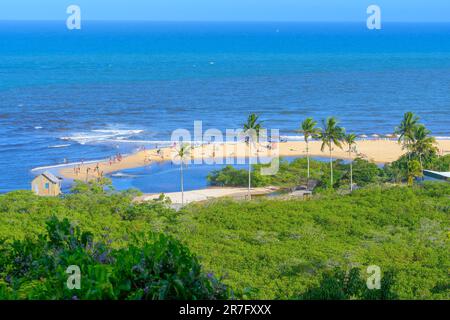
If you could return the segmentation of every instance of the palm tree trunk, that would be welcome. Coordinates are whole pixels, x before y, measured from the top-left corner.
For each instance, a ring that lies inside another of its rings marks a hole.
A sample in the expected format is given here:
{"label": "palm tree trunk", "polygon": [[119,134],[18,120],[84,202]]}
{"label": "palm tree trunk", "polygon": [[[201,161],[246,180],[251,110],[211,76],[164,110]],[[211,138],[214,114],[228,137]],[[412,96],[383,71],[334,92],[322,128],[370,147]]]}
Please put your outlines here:
{"label": "palm tree trunk", "polygon": [[249,142],[249,150],[248,167],[248,198],[250,201],[251,197],[251,145]]}
{"label": "palm tree trunk", "polygon": [[350,165],[350,191],[353,191],[353,168],[352,163],[353,165],[353,160],[351,158],[351,151],[349,151]]}
{"label": "palm tree trunk", "polygon": [[309,143],[310,142],[306,141],[306,145],[307,161],[307,184],[309,184],[310,174],[310,166],[309,149]]}
{"label": "palm tree trunk", "polygon": [[333,188],[333,163],[332,152],[331,145],[329,149],[330,151],[330,166],[331,178],[330,176],[331,182],[331,188]]}
{"label": "palm tree trunk", "polygon": [[422,158],[421,154],[419,154],[419,158],[420,166],[422,174],[422,181],[424,181],[423,170],[424,170],[423,165]]}
{"label": "palm tree trunk", "polygon": [[184,189],[183,172],[183,159],[181,159],[180,168],[180,177],[181,185],[182,201],[182,207],[184,204]]}

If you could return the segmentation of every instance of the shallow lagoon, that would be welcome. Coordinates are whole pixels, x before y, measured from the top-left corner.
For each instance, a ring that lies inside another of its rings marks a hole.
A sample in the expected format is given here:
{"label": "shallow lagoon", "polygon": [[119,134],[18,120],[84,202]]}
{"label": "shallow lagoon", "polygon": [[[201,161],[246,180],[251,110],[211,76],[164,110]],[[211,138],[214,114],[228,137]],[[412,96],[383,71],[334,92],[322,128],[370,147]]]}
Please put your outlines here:
{"label": "shallow lagoon", "polygon": [[[111,178],[114,186],[118,190],[125,190],[131,188],[135,188],[140,190],[144,193],[157,193],[180,192],[180,170],[179,166],[170,162],[155,163],[149,166],[125,170],[111,174],[107,177]],[[184,187],[185,191],[203,189],[209,187],[207,179],[208,174],[212,171],[224,168],[226,164],[204,164],[191,164],[184,168]],[[247,169],[249,164],[234,164],[233,167],[240,169]],[[284,159],[290,162],[298,157],[285,157]],[[325,158],[313,158],[320,161],[329,161]]]}

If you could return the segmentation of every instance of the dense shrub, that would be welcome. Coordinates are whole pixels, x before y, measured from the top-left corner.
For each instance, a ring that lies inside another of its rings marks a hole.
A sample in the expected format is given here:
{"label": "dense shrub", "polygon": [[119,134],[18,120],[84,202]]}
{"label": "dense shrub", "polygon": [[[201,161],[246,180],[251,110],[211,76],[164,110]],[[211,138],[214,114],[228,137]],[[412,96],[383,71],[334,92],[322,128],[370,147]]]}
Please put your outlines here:
{"label": "dense shrub", "polygon": [[295,298],[302,300],[348,300],[353,299],[376,300],[393,300],[398,298],[396,294],[391,290],[394,283],[394,274],[391,272],[386,272],[382,275],[379,289],[369,289],[365,280],[361,275],[359,268],[353,268],[346,272],[339,268],[335,268],[334,270],[324,272],[320,281],[319,285],[310,288],[305,292],[297,297]]}
{"label": "dense shrub", "polygon": [[[54,217],[47,222],[47,233],[39,236],[37,240],[31,239],[18,240],[9,245],[3,245],[0,254],[0,299],[201,299],[223,299],[228,297],[228,289],[211,274],[205,276],[196,257],[191,254],[188,249],[175,240],[162,234],[152,236],[151,241],[138,246],[134,245],[120,249],[112,249],[108,242],[95,242],[91,233],[81,231],[66,219],[61,221]],[[68,275],[65,270],[75,264],[81,271],[81,289],[69,289],[67,285]]]}
{"label": "dense shrub", "polygon": [[[384,177],[384,173],[382,169],[376,164],[360,158],[356,158],[353,163],[353,180],[358,186],[363,187],[369,184],[381,182]],[[350,180],[348,169],[347,171],[344,177],[345,177],[346,181]]]}
{"label": "dense shrub", "polygon": [[[260,169],[265,165],[253,165],[252,172],[252,186],[256,187],[271,186],[278,186],[287,188],[307,184],[307,160],[304,158],[298,158],[290,162],[281,160],[278,172],[272,176],[262,176]],[[353,163],[353,182],[359,186],[365,186],[372,183],[376,183],[384,181],[385,177],[384,171],[376,164],[360,158],[356,158]],[[248,171],[244,169],[239,170],[231,166],[228,166],[220,170],[212,171],[208,176],[208,180],[210,184],[216,186],[243,187],[248,185]],[[319,181],[319,189],[325,189],[330,188],[330,170],[329,163],[312,159],[310,162],[311,170],[311,175],[310,179]],[[349,185],[350,181],[350,165],[338,159],[333,161],[333,166],[334,188],[345,187]]]}
{"label": "dense shrub", "polygon": [[[386,178],[388,181],[397,182],[408,181],[409,172],[408,163],[417,161],[420,165],[419,159],[413,155],[404,155],[397,160],[385,166],[384,169]],[[439,171],[444,171],[442,172],[450,171],[450,155],[440,156],[434,155],[436,154],[431,154],[421,160],[423,164],[424,169]]]}
{"label": "dense shrub", "polygon": [[232,166],[229,165],[224,168],[220,170],[215,170],[210,173],[207,178],[210,185],[215,186],[225,186],[232,187],[243,186],[248,184],[248,171],[243,169],[239,170]]}
{"label": "dense shrub", "polygon": [[[240,202],[221,200],[190,205],[177,212],[169,208],[164,200],[145,203],[133,202],[134,191],[121,193],[102,188],[85,188],[77,193],[58,198],[37,197],[30,192],[21,191],[0,195],[0,262],[0,298],[80,299],[136,299],[194,297],[221,298],[225,288],[216,279],[198,271],[200,262],[206,272],[215,274],[240,297],[264,299],[301,297],[305,299],[308,291],[312,299],[313,288],[325,287],[324,275],[335,267],[346,270],[356,267],[361,270],[370,265],[379,265],[384,275],[387,269],[396,273],[390,292],[397,295],[399,299],[449,299],[448,274],[450,183],[426,183],[412,187],[388,187],[373,185],[341,197],[335,192],[326,192],[308,201],[294,200],[260,200]],[[68,276],[65,272],[68,265],[79,265],[82,272],[82,287],[80,292],[68,291],[64,285]],[[186,291],[178,290],[180,281]],[[162,232],[168,236],[154,236]]]}
{"label": "dense shrub", "polygon": [[450,184],[433,182],[411,188],[405,186],[389,187],[374,186],[361,189],[344,196],[333,193],[326,193],[310,201],[294,200],[263,200],[248,202],[238,202],[226,200],[203,204],[195,204],[185,209],[179,217],[180,223],[174,233],[181,239],[198,255],[206,268],[220,275],[226,275],[224,282],[234,288],[253,288],[253,298],[269,299],[276,298],[286,299],[306,293],[309,289],[319,287],[324,272],[335,267],[345,270],[355,266],[363,270],[370,265],[379,265],[383,273],[390,271],[395,272],[395,281],[390,290],[401,299],[450,299],[450,291],[445,285],[448,281],[450,225],[448,218],[449,209]]}

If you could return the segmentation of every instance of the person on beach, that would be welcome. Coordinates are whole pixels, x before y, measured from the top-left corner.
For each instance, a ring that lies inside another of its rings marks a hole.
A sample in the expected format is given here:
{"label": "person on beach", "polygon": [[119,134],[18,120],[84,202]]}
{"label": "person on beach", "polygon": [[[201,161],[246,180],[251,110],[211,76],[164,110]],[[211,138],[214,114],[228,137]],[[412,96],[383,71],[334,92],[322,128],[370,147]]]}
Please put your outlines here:
{"label": "person on beach", "polygon": [[89,166],[87,169],[86,167],[86,183],[88,181],[90,168]]}

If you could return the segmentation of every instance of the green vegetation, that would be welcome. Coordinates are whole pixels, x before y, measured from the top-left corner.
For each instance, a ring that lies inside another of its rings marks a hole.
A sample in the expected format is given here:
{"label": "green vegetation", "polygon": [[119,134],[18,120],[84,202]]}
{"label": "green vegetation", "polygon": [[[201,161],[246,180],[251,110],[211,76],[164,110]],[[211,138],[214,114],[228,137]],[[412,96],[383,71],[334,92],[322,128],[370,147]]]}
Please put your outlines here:
{"label": "green vegetation", "polygon": [[[351,192],[355,182],[360,188],[373,183],[382,183],[386,182],[397,183],[407,182],[411,186],[417,178],[423,178],[423,168],[439,171],[450,171],[450,155],[438,157],[435,138],[430,136],[430,132],[424,125],[419,123],[419,118],[411,112],[406,112],[400,126],[394,130],[399,137],[398,142],[402,144],[407,153],[399,159],[381,169],[375,164],[359,158],[354,159],[347,165],[340,160],[333,161],[332,154],[333,146],[341,148],[344,142],[347,146],[347,150],[350,159],[357,139],[355,134],[345,134],[345,129],[339,126],[337,121],[333,116],[323,121],[323,128],[316,128],[317,122],[310,117],[303,121],[299,132],[303,133],[307,148],[306,164],[301,158],[289,163],[281,161],[280,170],[276,175],[267,177],[259,174],[262,165],[255,165],[247,170],[238,170],[230,166],[220,170],[211,172],[208,177],[209,183],[214,186],[231,186],[236,187],[245,185],[244,176],[249,176],[255,187],[267,186],[271,185],[289,188],[300,185],[305,185],[310,178],[320,181],[319,187],[316,191],[321,191],[326,188],[343,188],[344,184],[349,184]],[[330,153],[330,168],[329,173],[320,161],[310,161],[308,144],[311,137],[322,141],[322,151],[327,148]]]}
{"label": "green vegetation", "polygon": [[415,156],[410,154],[406,154],[396,161],[390,164],[385,165],[384,170],[386,174],[390,179],[390,181],[398,183],[402,182],[407,181],[411,184],[411,180],[415,177],[421,177],[422,175],[421,167],[424,167],[430,170],[441,171],[450,171],[450,155],[446,155],[440,157],[434,154],[428,156],[422,159],[422,165]]}
{"label": "green vegetation", "polygon": [[[358,158],[350,164],[346,164],[339,160],[333,161],[334,173],[334,183],[333,187],[348,190],[351,178],[358,186],[363,187],[373,183],[388,182],[389,178],[384,171],[375,164],[365,160]],[[257,187],[270,186],[278,186],[284,188],[291,188],[300,185],[306,185],[307,181],[308,160],[304,158],[298,158],[290,162],[281,160],[279,171],[274,176],[264,176],[260,174],[260,170],[264,165],[253,165],[252,176],[253,186]],[[209,183],[214,186],[244,186],[245,184],[248,171],[243,169],[237,169],[231,166],[228,166],[220,170],[212,171],[208,176]],[[311,175],[310,179],[319,181],[319,185],[315,192],[319,192],[330,187],[330,171],[328,165],[324,162],[310,159]]]}
{"label": "green vegetation", "polygon": [[396,187],[386,188],[376,187],[359,190],[347,196],[332,194],[322,195],[317,199],[306,201],[265,201],[248,203],[225,201],[207,205],[196,205],[188,208],[181,229],[177,232],[193,251],[201,256],[206,267],[227,276],[226,282],[236,288],[253,288],[257,298],[290,298],[317,286],[324,272],[339,266],[344,270],[356,266],[364,272],[368,265],[379,265],[383,272],[395,272],[395,282],[391,290],[402,299],[409,298],[414,299],[449,298],[450,290],[445,289],[450,261],[448,257],[449,239],[448,226],[450,185],[442,183],[427,183],[422,187]]}
{"label": "green vegetation", "polygon": [[[226,297],[300,299],[335,297],[344,298],[421,298],[428,299],[449,298],[448,277],[449,205],[450,185],[445,183],[426,183],[422,186],[385,188],[376,186],[358,190],[347,196],[325,193],[310,201],[293,201],[268,200],[236,202],[229,200],[190,205],[177,212],[159,201],[141,204],[132,202],[135,192],[116,193],[94,185],[78,185],[76,193],[60,198],[39,198],[28,192],[15,192],[0,196],[0,292],[1,298],[20,299],[108,299],[203,298],[210,299]],[[343,271],[357,268],[363,281],[368,265],[379,265],[390,285],[384,292],[366,292],[361,286],[349,292],[347,283],[341,287],[333,285],[333,280],[342,285],[342,274],[333,274],[336,267]],[[82,273],[81,290],[71,291],[65,288],[68,265],[79,265]]]}
{"label": "green vegetation", "polygon": [[[450,288],[448,284],[450,228],[449,213],[450,184],[426,182],[414,185],[415,179],[421,177],[423,167],[444,172],[450,168],[450,156],[438,157],[433,138],[415,115],[408,112],[397,130],[399,141],[408,152],[400,159],[382,168],[358,157],[349,164],[331,158],[331,148],[347,143],[350,158],[355,140],[355,135],[347,135],[334,118],[328,118],[323,129],[318,129],[314,120],[309,118],[301,125],[306,137],[318,137],[330,151],[330,166],[324,162],[300,158],[291,162],[281,161],[279,172],[273,176],[260,175],[262,165],[255,165],[247,170],[237,170],[230,166],[210,174],[207,178],[212,185],[229,186],[265,186],[272,185],[288,188],[306,184],[311,178],[317,181],[316,195],[310,201],[269,199],[239,202],[226,199],[188,205],[175,212],[164,195],[154,202],[139,203],[134,200],[140,191],[114,192],[109,179],[86,183],[76,182],[71,194],[58,198],[37,197],[30,192],[18,191],[0,196],[0,299],[282,299],[450,299]],[[367,289],[368,266],[378,266],[382,272],[381,289]],[[81,273],[81,288],[72,290],[67,287],[69,266],[77,266]],[[257,116],[251,115],[243,129],[260,131],[261,127]],[[188,153],[183,146],[178,154],[182,160]],[[391,184],[408,181],[409,186]],[[354,182],[360,189],[352,191]]]}
{"label": "green vegetation", "polygon": [[[177,213],[166,207],[164,199],[161,201],[139,204],[132,203],[132,199],[137,195],[136,191],[116,193],[108,188],[110,181],[105,179],[99,184],[91,182],[88,184],[78,183],[74,186],[73,193],[62,198],[51,198],[37,197],[30,192],[19,191],[0,196],[0,299],[185,299],[215,299],[228,297],[230,293],[213,275],[203,272],[199,263],[187,248],[172,238],[163,234],[170,234],[169,229],[175,227]],[[78,265],[82,271],[81,290],[67,290],[66,283],[68,276],[65,272],[70,265]]]}
{"label": "green vegetation", "polygon": [[[0,299],[118,299],[122,300],[135,299],[221,299],[229,297],[227,288],[211,275],[206,275],[202,273],[200,264],[188,249],[175,240],[162,234],[152,235],[151,240],[138,245],[139,236],[129,242],[128,248],[112,249],[107,242],[96,242],[91,232],[81,232],[79,227],[74,227],[68,219],[60,220],[53,216],[47,223],[47,233],[40,235],[36,239],[28,238],[17,240],[8,245],[3,245],[0,251]],[[80,271],[80,285],[77,290],[69,289],[67,269],[75,265]]]}
{"label": "green vegetation", "polygon": [[427,164],[437,157],[436,141],[434,137],[430,136],[430,132],[424,125],[419,123],[419,117],[410,112],[407,112],[399,126],[395,131],[399,136],[398,142],[399,141],[407,152],[405,156],[400,159],[400,163],[394,163],[393,165],[394,169],[401,178],[406,179],[409,185],[413,184],[415,178],[421,178],[423,175],[423,169],[428,168]]}
{"label": "green vegetation", "polygon": [[368,289],[365,279],[358,268],[351,268],[348,272],[344,271],[339,268],[336,268],[332,271],[328,271],[323,274],[319,284],[317,287],[312,287],[298,297],[298,299],[305,300],[347,300],[351,299],[376,300],[391,300],[398,299],[398,296],[391,290],[394,283],[394,274],[391,272],[386,272],[380,280],[380,288],[377,290]]}

